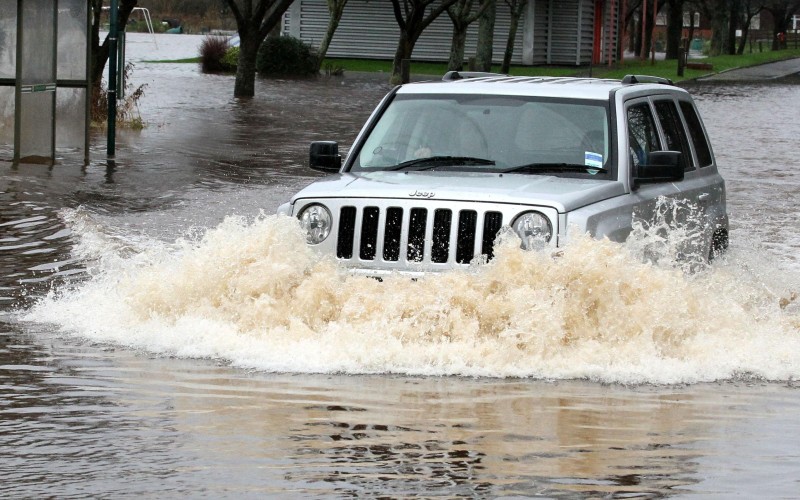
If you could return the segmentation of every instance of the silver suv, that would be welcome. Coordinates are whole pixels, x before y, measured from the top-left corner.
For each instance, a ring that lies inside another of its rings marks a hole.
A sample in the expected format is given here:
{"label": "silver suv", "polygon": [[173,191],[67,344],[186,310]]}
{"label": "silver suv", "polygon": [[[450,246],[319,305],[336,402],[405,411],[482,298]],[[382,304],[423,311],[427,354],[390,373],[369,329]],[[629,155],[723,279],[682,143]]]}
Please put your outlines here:
{"label": "silver suv", "polygon": [[681,203],[689,210],[675,210],[675,223],[693,226],[694,248],[707,260],[727,247],[728,231],[724,182],[718,172],[708,138],[691,96],[665,79],[630,75],[621,81],[580,78],[513,77],[488,74],[450,72],[440,81],[397,86],[383,99],[362,129],[343,163],[336,141],[314,142],[310,149],[310,167],[335,174],[312,183],[279,208],[279,213],[297,217],[307,233],[308,244],[335,257],[345,265],[375,276],[388,271],[423,272],[449,269],[470,264],[476,259],[491,259],[497,233],[508,226],[519,235],[523,249],[564,245],[569,230],[625,242],[636,220],[653,220],[665,199]]}

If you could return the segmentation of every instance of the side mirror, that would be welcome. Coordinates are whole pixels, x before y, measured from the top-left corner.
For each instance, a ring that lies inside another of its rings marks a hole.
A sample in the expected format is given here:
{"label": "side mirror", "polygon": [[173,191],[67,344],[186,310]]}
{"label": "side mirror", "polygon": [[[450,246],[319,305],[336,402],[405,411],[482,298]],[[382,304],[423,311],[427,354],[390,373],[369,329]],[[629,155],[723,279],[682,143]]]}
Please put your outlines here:
{"label": "side mirror", "polygon": [[318,141],[312,143],[310,147],[309,164],[311,169],[329,173],[336,173],[341,169],[342,159],[338,152],[338,143],[333,141]]}
{"label": "side mirror", "polygon": [[635,180],[639,183],[650,183],[679,181],[684,178],[684,167],[682,159],[682,153],[678,151],[653,151],[648,154],[648,160],[647,164],[640,164],[637,169]]}

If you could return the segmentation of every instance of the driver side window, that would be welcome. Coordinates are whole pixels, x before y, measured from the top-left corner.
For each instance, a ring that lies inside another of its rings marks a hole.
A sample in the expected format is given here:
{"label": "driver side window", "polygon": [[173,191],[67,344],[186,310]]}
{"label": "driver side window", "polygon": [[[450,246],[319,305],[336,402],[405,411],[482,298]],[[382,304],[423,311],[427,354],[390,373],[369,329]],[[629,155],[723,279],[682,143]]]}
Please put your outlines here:
{"label": "driver side window", "polygon": [[629,151],[631,158],[632,164],[637,167],[648,163],[648,157],[651,151],[656,151],[660,150],[658,138],[658,134],[653,116],[649,104],[645,102],[628,107],[627,113],[627,120]]}

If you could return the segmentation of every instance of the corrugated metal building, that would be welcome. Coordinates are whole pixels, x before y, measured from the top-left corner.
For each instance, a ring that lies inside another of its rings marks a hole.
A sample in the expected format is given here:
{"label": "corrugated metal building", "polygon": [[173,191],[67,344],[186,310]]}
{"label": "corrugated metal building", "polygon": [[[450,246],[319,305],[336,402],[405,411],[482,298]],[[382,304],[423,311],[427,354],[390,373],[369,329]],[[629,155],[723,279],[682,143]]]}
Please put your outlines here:
{"label": "corrugated metal building", "polygon": [[[512,65],[577,65],[598,64],[617,60],[620,27],[618,21],[623,0],[530,0],[518,26]],[[327,53],[329,57],[380,59],[392,59],[400,36],[390,0],[349,0]],[[326,32],[329,15],[326,0],[296,0],[284,16],[284,33],[297,37],[317,47]],[[424,31],[414,49],[413,59],[423,61],[447,61],[449,57],[453,23],[444,13]],[[495,30],[493,58],[497,63],[502,62],[510,24],[510,12],[504,1],[498,0]],[[465,52],[468,56],[476,51],[477,21],[469,29]]]}

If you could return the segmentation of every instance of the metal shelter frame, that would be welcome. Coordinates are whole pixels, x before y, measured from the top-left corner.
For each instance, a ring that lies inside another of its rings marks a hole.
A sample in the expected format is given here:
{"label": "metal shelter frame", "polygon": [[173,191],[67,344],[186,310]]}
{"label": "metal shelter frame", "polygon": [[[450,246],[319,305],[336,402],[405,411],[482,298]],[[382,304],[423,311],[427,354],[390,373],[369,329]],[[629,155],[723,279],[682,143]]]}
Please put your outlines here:
{"label": "metal shelter frame", "polygon": [[[37,8],[37,0],[0,0],[10,7],[16,2],[15,78],[0,78],[0,87],[14,87],[14,147],[13,160],[15,164],[28,161],[53,164],[56,156],[57,128],[58,113],[57,96],[58,89],[83,89],[85,102],[83,139],[84,161],[89,162],[89,137],[91,94],[90,72],[91,68],[91,45],[90,34],[92,9],[89,0],[86,0],[86,15],[85,72],[82,78],[60,78],[58,65],[59,53],[59,40],[66,34],[59,32],[59,20],[60,4],[67,4],[70,0],[51,0],[47,8],[52,8],[52,26],[39,26],[29,30],[37,33],[27,33],[25,14],[30,12],[28,7]],[[25,43],[36,43],[32,40],[43,33],[36,30],[52,30],[51,64],[52,70],[52,78],[38,78],[27,75],[25,71],[30,61],[26,60]],[[23,121],[31,118],[24,115],[25,102],[27,94],[50,93],[50,105],[53,112],[47,117],[37,116],[36,119],[49,120],[50,124],[45,124],[41,127],[26,127],[23,131]],[[34,133],[40,130],[46,131],[49,135],[49,156],[20,156],[29,134]]]}

